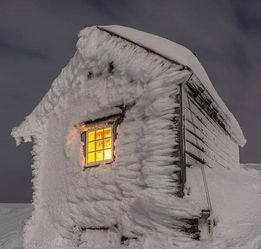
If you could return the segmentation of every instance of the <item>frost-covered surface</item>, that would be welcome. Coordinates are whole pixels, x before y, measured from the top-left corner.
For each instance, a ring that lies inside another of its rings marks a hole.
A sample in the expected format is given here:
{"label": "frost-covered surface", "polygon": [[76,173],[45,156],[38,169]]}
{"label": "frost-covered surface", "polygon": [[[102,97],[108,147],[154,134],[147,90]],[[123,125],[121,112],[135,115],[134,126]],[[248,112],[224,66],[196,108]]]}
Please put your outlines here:
{"label": "frost-covered surface", "polygon": [[[251,165],[243,164],[241,167],[228,170],[221,167],[212,169],[206,168],[206,172],[214,214],[217,218],[217,225],[214,229],[213,241],[203,242],[202,246],[200,245],[193,247],[199,249],[203,248],[214,249],[257,249],[261,248],[261,174],[261,166],[259,163],[259,170],[252,169]],[[191,170],[190,174],[194,174]],[[196,167],[194,170],[197,171]]]}
{"label": "frost-covered surface", "polygon": [[237,142],[242,146],[246,143],[244,136],[240,127],[237,121],[217,93],[212,84],[206,72],[203,67],[200,63],[195,55],[188,49],[181,45],[164,38],[151,34],[147,33],[131,28],[122,26],[114,25],[108,26],[99,26],[103,29],[111,32],[127,39],[146,48],[150,49],[155,52],[167,58],[190,68],[209,92],[212,97],[214,98],[218,105],[225,113],[227,118],[231,123],[231,134],[233,134]]}
{"label": "frost-covered surface", "polygon": [[[257,170],[253,169],[251,164],[249,165],[242,165],[242,167],[229,170],[222,168],[213,171],[209,170],[207,172],[213,205],[214,210],[217,217],[218,223],[214,230],[214,235],[212,240],[200,242],[195,241],[184,247],[178,249],[261,249],[261,243],[261,164],[256,164]],[[0,249],[20,249],[22,245],[22,225],[31,213],[31,208],[29,204],[0,204]],[[177,249],[179,247],[171,246],[169,247],[158,247],[166,249]]]}
{"label": "frost-covered surface", "polygon": [[[207,74],[202,66],[194,54],[188,49],[176,43],[161,37],[130,28],[116,25],[112,25],[110,26],[100,26],[102,29],[107,30],[131,41],[144,47],[152,50],[161,55],[185,66],[194,73],[209,92],[210,94],[215,100],[217,104],[225,114],[227,119],[230,121],[230,125],[231,127],[230,132],[234,137],[238,144],[242,146],[246,143],[246,139],[245,139],[241,129],[237,121],[233,115],[229,110],[221,98],[220,98],[209,79]],[[41,107],[48,110],[52,109],[52,103],[50,103],[50,95],[45,97],[42,101]],[[30,116],[28,122],[32,123],[36,123],[34,126],[37,126],[37,116],[35,114],[40,110],[37,107],[35,111]],[[94,27],[90,27],[92,28],[87,28],[81,31],[80,36],[85,37],[90,34],[90,30],[97,29]],[[72,74],[69,75],[68,72],[63,72],[67,80],[71,81]],[[134,66],[141,65],[143,62],[139,59]],[[92,39],[93,44],[94,43],[97,36]],[[115,53],[124,52],[121,50],[119,50]],[[131,72],[128,72],[128,77],[131,76]],[[27,136],[25,136],[25,140],[30,138]],[[126,55],[132,56],[132,54],[128,53]],[[27,126],[25,122],[22,126]],[[96,57],[97,61],[99,59]]]}
{"label": "frost-covered surface", "polygon": [[[173,122],[175,118],[174,108],[178,107],[175,98],[179,90],[178,84],[187,81],[192,72],[182,66],[168,61],[157,55],[150,53],[136,45],[93,27],[82,30],[77,46],[77,50],[74,56],[63,70],[41,102],[19,127],[14,129],[12,133],[18,144],[21,140],[34,142],[33,152],[34,160],[33,168],[34,180],[33,212],[32,217],[25,227],[24,245],[26,249],[71,249],[75,248],[96,249],[152,249],[197,246],[187,234],[181,232],[179,228],[186,225],[181,219],[190,219],[199,217],[201,210],[206,208],[205,202],[200,201],[203,193],[193,193],[193,187],[190,195],[180,199],[173,194],[177,191],[176,175],[178,158],[174,157],[178,139],[177,128]],[[119,105],[132,105],[126,113],[122,123],[117,127],[117,139],[115,145],[115,161],[110,165],[103,165],[83,171],[81,166],[82,152],[80,137],[81,130],[79,124],[121,112]],[[122,237],[129,239],[123,243],[119,243]],[[224,176],[226,172],[222,171],[217,179]],[[189,172],[197,171],[197,166]],[[214,174],[214,169],[209,174]]]}
{"label": "frost-covered surface", "polygon": [[31,216],[32,208],[30,204],[8,204],[0,203],[0,248],[3,249],[22,249],[23,247],[23,237],[22,239],[23,232],[23,228],[25,224],[27,219]]}
{"label": "frost-covered surface", "polygon": [[[19,143],[22,138],[26,141],[34,140],[34,163],[33,167],[34,181],[34,211],[31,219],[25,229],[25,249],[87,248],[94,249],[123,248],[156,249],[190,241],[189,236],[176,229],[186,224],[179,219],[198,217],[204,205],[189,198],[177,198],[174,194],[177,190],[176,175],[178,158],[173,157],[174,148],[177,144],[177,127],[173,126],[174,108],[178,106],[174,101],[179,88],[178,84],[187,80],[191,73],[180,65],[174,64],[135,45],[93,27],[82,31],[75,55],[56,80],[43,100],[21,126],[15,129],[12,133]],[[115,106],[134,104],[127,112],[123,121],[118,127],[115,154],[115,163],[81,171],[81,148],[79,124],[88,120],[92,120],[114,114],[121,110]],[[119,244],[122,236],[135,239],[130,239],[125,243]],[[87,229],[93,228],[108,227],[108,231]],[[113,64],[113,71],[109,70]],[[82,227],[87,228],[83,232]]]}

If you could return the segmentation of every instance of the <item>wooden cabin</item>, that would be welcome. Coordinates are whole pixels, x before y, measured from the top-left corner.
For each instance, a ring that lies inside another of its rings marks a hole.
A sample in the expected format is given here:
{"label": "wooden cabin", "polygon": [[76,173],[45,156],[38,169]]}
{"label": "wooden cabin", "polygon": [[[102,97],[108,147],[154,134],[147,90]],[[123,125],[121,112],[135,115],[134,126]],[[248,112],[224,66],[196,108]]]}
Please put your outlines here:
{"label": "wooden cabin", "polygon": [[34,209],[33,215],[25,228],[25,248],[92,248],[138,248],[147,249],[170,248],[192,240],[206,238],[213,226],[215,210],[211,203],[211,192],[208,187],[208,172],[214,169],[230,169],[239,165],[239,147],[244,145],[245,139],[235,118],[218,95],[199,61],[192,52],[180,45],[163,38],[126,27],[116,26],[96,26],[84,29],[80,33],[76,53],[54,82],[40,103],[18,128],[14,128],[12,134],[20,144],[20,140],[33,141]]}

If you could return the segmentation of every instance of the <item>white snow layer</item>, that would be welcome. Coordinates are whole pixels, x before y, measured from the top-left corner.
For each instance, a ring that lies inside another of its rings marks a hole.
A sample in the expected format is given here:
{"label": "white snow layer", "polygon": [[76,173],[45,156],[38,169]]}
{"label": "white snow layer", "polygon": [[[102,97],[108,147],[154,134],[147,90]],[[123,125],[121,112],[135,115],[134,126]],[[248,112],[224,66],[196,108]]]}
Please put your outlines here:
{"label": "white snow layer", "polygon": [[[178,84],[185,81],[190,75],[189,70],[180,70],[182,66],[171,63],[135,45],[93,27],[84,31],[78,41],[76,54],[64,69],[42,101],[20,127],[13,130],[12,134],[19,142],[22,138],[26,141],[34,140],[33,154],[34,158],[33,172],[34,176],[34,209],[32,217],[25,229],[25,249],[87,248],[94,249],[123,248],[156,249],[191,241],[188,236],[173,228],[186,224],[179,219],[198,217],[203,206],[197,202],[191,202],[189,198],[178,198],[173,194],[177,191],[176,174],[177,169],[176,159],[173,155],[173,149],[177,142],[177,135],[173,126],[174,109],[177,105],[173,100],[178,91]],[[81,164],[81,148],[79,124],[88,120],[92,120],[114,114],[121,110],[115,106],[136,103],[126,114],[122,123],[118,126],[115,148],[116,159],[112,165],[106,165],[82,171]],[[108,231],[87,229],[83,232],[82,227],[87,228],[110,227]],[[120,244],[121,236],[138,239],[129,239],[125,244]],[[111,63],[113,63],[113,72],[109,72]]]}
{"label": "white snow layer", "polygon": [[3,249],[22,249],[23,247],[23,228],[27,219],[31,216],[32,209],[30,204],[12,204],[0,203],[0,248]]}
{"label": "white snow layer", "polygon": [[217,93],[212,84],[206,72],[201,64],[198,60],[196,56],[188,49],[181,45],[164,38],[151,34],[147,33],[131,28],[122,26],[114,25],[109,26],[97,26],[101,28],[101,29],[106,30],[129,40],[135,43],[151,50],[161,55],[170,60],[178,63],[187,67],[191,69],[205,87],[210,94],[215,100],[219,107],[223,110],[226,115],[226,117],[231,123],[231,133],[234,137],[240,146],[244,146],[246,140],[240,127],[237,121],[233,115],[229,110]]}
{"label": "white snow layer", "polygon": [[[176,248],[194,243],[187,235],[174,228],[184,226],[181,218],[196,218],[205,207],[196,195],[178,198],[173,195],[177,190],[175,170],[177,171],[176,159],[173,155],[173,149],[177,143],[177,135],[172,121],[175,116],[173,110],[177,105],[173,100],[178,91],[178,84],[186,81],[191,76],[191,71],[145,50],[134,44],[100,30],[96,26],[81,31],[75,55],[63,70],[41,102],[19,127],[14,129],[12,133],[18,144],[21,140],[34,142],[33,151],[34,163],[32,167],[34,178],[33,212],[32,217],[25,227],[24,244],[25,249],[71,249],[75,248],[96,249],[143,249]],[[132,108],[126,112],[125,118],[117,130],[117,138],[115,146],[115,161],[110,165],[104,165],[83,171],[81,167],[81,145],[79,124],[85,121],[97,119],[121,112],[116,106],[134,104]],[[108,230],[93,230],[87,228],[98,228],[109,226]],[[130,238],[124,243],[119,243],[122,236]]]}
{"label": "white snow layer", "polygon": [[[159,247],[157,248],[172,249],[176,248],[183,249],[260,249],[261,247],[261,192],[261,164],[256,164],[257,170],[253,169],[252,165],[247,165],[231,170],[227,170],[222,167],[214,170],[207,170],[207,172],[213,204],[217,220],[217,225],[214,229],[214,234],[213,238],[207,241],[195,241],[187,245],[180,248],[171,245],[169,240],[169,247]],[[22,249],[22,226],[31,214],[31,206],[28,204],[0,204],[0,249]],[[95,243],[95,240],[99,240],[101,243],[105,243],[99,236],[97,239],[97,234],[93,233],[89,235],[91,239],[90,243]],[[110,234],[104,234],[103,240],[106,240],[106,236],[113,236],[113,232]],[[159,239],[159,235],[152,239],[150,243],[154,243],[154,241]],[[107,249],[117,249],[117,247],[109,247],[108,245]]]}

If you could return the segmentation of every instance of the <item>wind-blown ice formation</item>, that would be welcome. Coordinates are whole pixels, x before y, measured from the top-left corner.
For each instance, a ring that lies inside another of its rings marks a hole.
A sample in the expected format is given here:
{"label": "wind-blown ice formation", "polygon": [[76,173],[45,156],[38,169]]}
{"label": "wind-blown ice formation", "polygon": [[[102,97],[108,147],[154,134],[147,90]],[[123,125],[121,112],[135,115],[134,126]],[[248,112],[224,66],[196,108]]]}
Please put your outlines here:
{"label": "wind-blown ice formation", "polygon": [[[198,217],[203,206],[196,198],[178,198],[174,194],[177,190],[176,174],[178,170],[177,159],[173,153],[174,149],[177,144],[177,134],[173,120],[176,115],[174,111],[178,104],[174,101],[178,91],[178,84],[186,81],[192,72],[189,68],[169,61],[134,44],[101,30],[95,26],[82,30],[75,55],[63,70],[41,102],[19,127],[14,129],[12,133],[19,145],[21,140],[34,142],[33,151],[34,160],[33,169],[34,181],[33,212],[32,217],[25,228],[25,249],[87,248],[94,249],[136,248],[145,249],[173,248],[181,243],[191,242],[189,236],[178,229],[186,225],[183,220]],[[118,126],[115,147],[115,161],[110,165],[104,165],[83,171],[81,165],[81,147],[79,123],[89,120],[93,120],[121,112],[119,105],[133,105],[126,113],[123,122]],[[243,141],[240,133],[237,137]]]}

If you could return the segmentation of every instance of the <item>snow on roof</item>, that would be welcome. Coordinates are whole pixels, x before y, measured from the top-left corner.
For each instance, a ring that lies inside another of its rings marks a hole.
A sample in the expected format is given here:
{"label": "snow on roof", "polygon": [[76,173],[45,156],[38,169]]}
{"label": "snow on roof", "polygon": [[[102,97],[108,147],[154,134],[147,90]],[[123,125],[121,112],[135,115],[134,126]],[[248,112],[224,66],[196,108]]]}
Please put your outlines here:
{"label": "snow on roof", "polygon": [[[194,54],[188,49],[178,44],[164,38],[127,27],[113,25],[108,26],[98,26],[88,27],[80,32],[80,37],[87,35],[95,44],[99,41],[95,39],[104,39],[97,34],[100,33],[106,32],[113,36],[118,37],[128,42],[130,42],[145,49],[153,54],[153,53],[171,62],[184,66],[187,71],[193,71],[193,77],[200,81],[210,95],[214,99],[215,103],[222,113],[228,122],[230,127],[229,131],[232,137],[239,145],[243,146],[246,141],[239,125],[237,121],[217,93],[208,77],[206,72]],[[12,134],[18,141],[21,136],[26,140],[30,141],[32,132],[30,127],[38,127],[32,123],[40,123],[40,116],[46,115],[51,110],[55,104],[53,100],[57,100],[55,91],[52,88],[56,89],[57,86],[67,89],[67,85],[63,82],[67,79],[71,79],[72,75],[71,71],[74,66],[75,57],[73,57],[71,62],[62,71],[60,76],[54,81],[53,86],[45,96],[41,102],[25,120],[20,126],[13,129]],[[89,46],[90,51],[92,44],[81,44],[84,46],[82,47]],[[93,30],[99,31],[98,33],[92,32]],[[83,38],[81,42],[86,42]],[[106,43],[106,39],[102,42]]]}
{"label": "snow on roof", "polygon": [[206,72],[203,67],[200,63],[195,55],[188,49],[181,45],[164,38],[151,34],[127,27],[115,25],[111,25],[107,26],[96,26],[100,29],[121,37],[142,47],[148,49],[157,54],[169,60],[173,61],[177,63],[185,66],[192,70],[193,72],[204,86],[206,89],[214,99],[219,107],[224,111],[231,123],[231,128],[232,136],[235,138],[239,145],[244,146],[246,140],[240,127],[237,121],[232,113],[231,113],[214,88]]}

